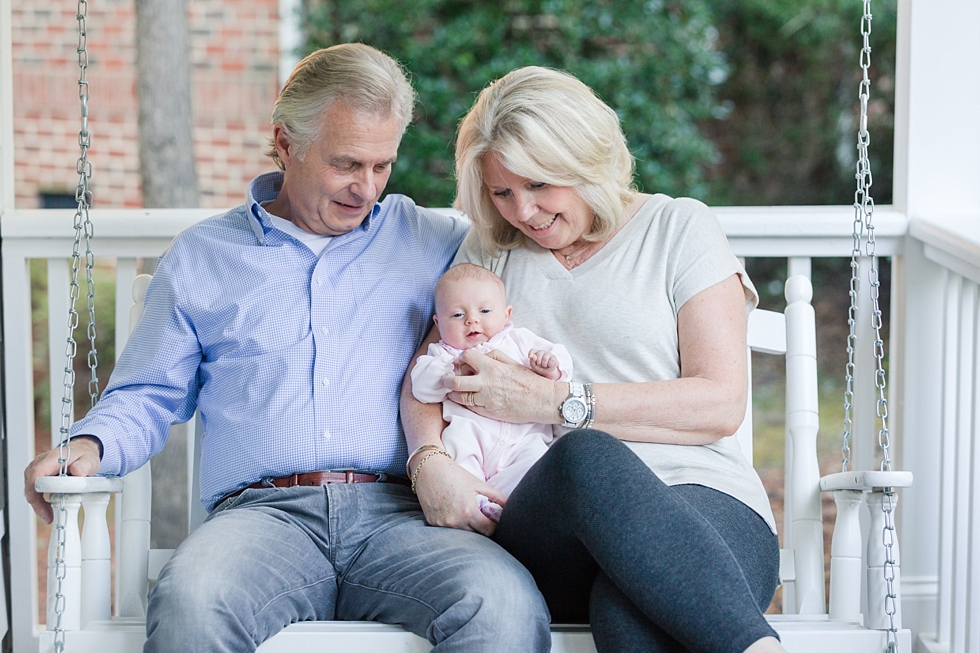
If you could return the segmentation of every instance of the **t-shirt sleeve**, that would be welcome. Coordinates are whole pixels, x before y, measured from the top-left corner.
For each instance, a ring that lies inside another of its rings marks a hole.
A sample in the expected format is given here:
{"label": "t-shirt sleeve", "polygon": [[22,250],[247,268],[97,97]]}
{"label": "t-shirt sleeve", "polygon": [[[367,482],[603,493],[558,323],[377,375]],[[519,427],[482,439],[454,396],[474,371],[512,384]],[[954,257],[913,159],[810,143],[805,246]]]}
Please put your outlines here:
{"label": "t-shirt sleeve", "polygon": [[747,313],[758,305],[758,294],[741,263],[732,252],[727,239],[716,216],[702,202],[685,198],[673,200],[665,210],[667,220],[677,226],[674,243],[670,250],[673,270],[672,289],[674,305],[677,312],[693,296],[735,274],[739,276],[745,297]]}

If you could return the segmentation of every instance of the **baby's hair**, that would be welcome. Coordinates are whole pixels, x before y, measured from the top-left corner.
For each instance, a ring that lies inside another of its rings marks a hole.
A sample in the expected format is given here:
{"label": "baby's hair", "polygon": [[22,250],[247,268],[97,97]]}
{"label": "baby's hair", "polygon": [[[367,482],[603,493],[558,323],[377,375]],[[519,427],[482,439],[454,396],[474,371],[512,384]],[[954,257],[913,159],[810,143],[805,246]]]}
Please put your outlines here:
{"label": "baby's hair", "polygon": [[470,263],[462,263],[452,267],[442,275],[435,286],[434,293],[437,302],[442,291],[448,283],[454,283],[463,280],[491,280],[499,285],[501,292],[505,292],[505,288],[501,279],[491,271],[480,266]]}

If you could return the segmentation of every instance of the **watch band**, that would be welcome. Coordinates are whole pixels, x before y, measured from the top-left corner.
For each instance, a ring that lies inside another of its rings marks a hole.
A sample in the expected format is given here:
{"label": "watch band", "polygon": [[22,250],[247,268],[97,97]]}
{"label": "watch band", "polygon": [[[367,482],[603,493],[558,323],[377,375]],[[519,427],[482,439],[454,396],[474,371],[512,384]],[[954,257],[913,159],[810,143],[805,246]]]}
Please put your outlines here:
{"label": "watch band", "polygon": [[582,425],[582,428],[591,428],[594,421],[595,415],[596,398],[591,383],[584,384],[585,397],[587,408],[587,415],[585,421]]}
{"label": "watch band", "polygon": [[585,390],[583,384],[575,382],[569,382],[569,394],[559,407],[559,414],[562,420],[562,426],[566,428],[577,428],[586,422],[589,413],[588,406],[585,397]]}

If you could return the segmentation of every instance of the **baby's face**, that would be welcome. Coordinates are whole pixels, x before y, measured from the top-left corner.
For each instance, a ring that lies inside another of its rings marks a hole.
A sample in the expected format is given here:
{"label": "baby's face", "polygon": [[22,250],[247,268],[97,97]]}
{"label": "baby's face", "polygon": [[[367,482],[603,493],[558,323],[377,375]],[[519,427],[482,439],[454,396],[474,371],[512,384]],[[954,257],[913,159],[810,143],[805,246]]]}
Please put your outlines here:
{"label": "baby's face", "polygon": [[435,320],[442,340],[447,344],[457,349],[467,349],[475,347],[487,341],[501,331],[510,318],[512,309],[507,305],[503,287],[491,279],[462,279],[440,288],[440,292],[436,299],[436,313]]}

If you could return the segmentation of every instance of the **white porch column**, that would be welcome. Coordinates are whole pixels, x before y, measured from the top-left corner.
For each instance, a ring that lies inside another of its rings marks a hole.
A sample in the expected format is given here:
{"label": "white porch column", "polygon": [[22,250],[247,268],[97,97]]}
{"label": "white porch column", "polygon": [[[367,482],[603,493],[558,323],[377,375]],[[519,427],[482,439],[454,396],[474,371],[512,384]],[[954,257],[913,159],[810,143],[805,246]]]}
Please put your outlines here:
{"label": "white porch column", "polygon": [[[15,198],[14,171],[12,53],[11,0],[0,0],[0,221],[13,210]],[[14,594],[13,609],[14,646],[36,645],[36,634],[31,628],[36,621],[37,608],[36,593],[24,598]],[[10,548],[13,580],[24,582],[30,578],[23,570],[36,558],[30,557],[31,551],[26,547],[33,546],[33,539],[15,537],[16,531],[16,527],[12,531]],[[0,639],[4,636],[8,629],[5,600],[0,599],[0,608],[5,612],[0,618]],[[24,511],[12,506],[13,510],[6,510],[12,521]],[[21,493],[9,492],[12,503],[22,502]],[[7,478],[21,476],[20,470],[7,469]],[[0,591],[7,580],[0,568]],[[25,609],[23,603],[32,600],[33,610]],[[0,422],[0,439],[8,438]],[[6,506],[0,506],[0,520],[4,514]],[[0,538],[5,534],[0,523]]]}
{"label": "white porch column", "polygon": [[[947,225],[954,216],[980,215],[980,123],[977,119],[980,100],[980,5],[976,0],[899,0],[896,81],[894,206],[914,220],[920,218]],[[903,576],[905,626],[912,629],[913,635],[937,632],[937,598],[939,590],[940,490],[940,430],[942,423],[943,389],[942,360],[944,276],[942,270],[924,256],[922,243],[910,239],[896,275],[896,316],[904,328],[892,350],[899,354],[902,379],[898,392],[891,394],[899,427],[897,440],[901,465],[915,474],[914,486],[903,494],[900,510]]]}
{"label": "white porch column", "polygon": [[11,4],[10,0],[0,0],[0,215],[14,208],[14,167],[12,55]]}
{"label": "white porch column", "polygon": [[300,59],[295,53],[298,48],[302,46],[304,39],[299,12],[302,6],[302,0],[278,0],[279,11],[279,77],[278,84],[281,89],[289,75]]}

